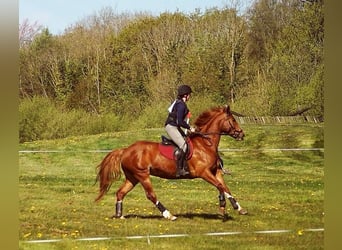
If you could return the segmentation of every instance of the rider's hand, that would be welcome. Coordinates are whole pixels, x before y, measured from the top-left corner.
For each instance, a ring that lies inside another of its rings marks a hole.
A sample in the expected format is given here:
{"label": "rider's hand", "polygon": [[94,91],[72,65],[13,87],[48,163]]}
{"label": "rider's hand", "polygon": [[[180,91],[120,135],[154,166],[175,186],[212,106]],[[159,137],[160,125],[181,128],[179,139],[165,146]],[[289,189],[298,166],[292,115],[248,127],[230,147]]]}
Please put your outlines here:
{"label": "rider's hand", "polygon": [[195,132],[195,128],[193,127],[191,127],[190,130],[191,133]]}

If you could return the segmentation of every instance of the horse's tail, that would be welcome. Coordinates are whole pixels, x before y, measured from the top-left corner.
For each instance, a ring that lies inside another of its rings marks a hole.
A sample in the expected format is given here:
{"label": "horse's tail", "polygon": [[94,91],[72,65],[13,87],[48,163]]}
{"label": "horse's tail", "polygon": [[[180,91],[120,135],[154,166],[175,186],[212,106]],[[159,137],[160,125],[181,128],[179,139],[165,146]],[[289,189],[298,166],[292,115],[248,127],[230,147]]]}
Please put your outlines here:
{"label": "horse's tail", "polygon": [[118,150],[114,150],[107,154],[100,164],[96,167],[97,171],[97,174],[96,181],[99,181],[100,191],[99,189],[99,194],[95,200],[96,201],[100,200],[109,190],[113,181],[117,180],[120,178],[121,174],[120,167],[121,169],[121,158],[124,151],[124,149],[116,149]]}

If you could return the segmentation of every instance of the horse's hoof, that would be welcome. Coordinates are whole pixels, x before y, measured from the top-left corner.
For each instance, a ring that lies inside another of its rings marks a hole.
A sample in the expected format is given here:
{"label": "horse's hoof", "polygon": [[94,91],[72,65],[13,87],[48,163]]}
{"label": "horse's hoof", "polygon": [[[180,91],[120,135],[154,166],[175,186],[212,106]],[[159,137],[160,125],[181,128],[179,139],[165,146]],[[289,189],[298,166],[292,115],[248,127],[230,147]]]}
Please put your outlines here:
{"label": "horse's hoof", "polygon": [[223,216],[225,216],[226,212],[225,213],[225,208],[224,207],[220,207],[219,210],[219,214]]}
{"label": "horse's hoof", "polygon": [[169,219],[172,221],[174,221],[178,218],[177,217],[172,215]]}
{"label": "horse's hoof", "polygon": [[122,215],[123,216],[118,216],[114,215],[110,218],[113,219],[127,219]]}
{"label": "horse's hoof", "polygon": [[241,209],[240,211],[239,209],[239,214],[242,215],[247,215],[248,214],[247,210],[243,209]]}
{"label": "horse's hoof", "polygon": [[166,210],[162,213],[163,215],[163,217],[172,221],[176,220],[177,218],[177,217],[173,215],[167,210]]}
{"label": "horse's hoof", "polygon": [[178,218],[177,217],[173,215],[169,215],[171,216],[163,217],[169,220],[174,221]]}

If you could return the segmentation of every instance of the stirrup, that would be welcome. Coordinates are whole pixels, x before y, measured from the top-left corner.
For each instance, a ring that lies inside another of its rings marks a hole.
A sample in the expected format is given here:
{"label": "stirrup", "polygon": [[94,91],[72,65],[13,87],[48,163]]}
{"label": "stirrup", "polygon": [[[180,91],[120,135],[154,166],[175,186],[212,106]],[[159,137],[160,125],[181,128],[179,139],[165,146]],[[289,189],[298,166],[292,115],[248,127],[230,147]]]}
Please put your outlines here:
{"label": "stirrup", "polygon": [[176,176],[176,177],[183,176],[190,174],[190,172],[182,168],[183,169],[177,169]]}
{"label": "stirrup", "polygon": [[188,167],[189,166],[184,166],[184,164],[183,166],[184,162],[181,166],[177,165],[176,177],[183,176],[190,174]]}
{"label": "stirrup", "polygon": [[190,174],[188,166],[186,162],[183,162],[183,166],[179,168],[177,166],[177,170],[176,177],[183,176]]}

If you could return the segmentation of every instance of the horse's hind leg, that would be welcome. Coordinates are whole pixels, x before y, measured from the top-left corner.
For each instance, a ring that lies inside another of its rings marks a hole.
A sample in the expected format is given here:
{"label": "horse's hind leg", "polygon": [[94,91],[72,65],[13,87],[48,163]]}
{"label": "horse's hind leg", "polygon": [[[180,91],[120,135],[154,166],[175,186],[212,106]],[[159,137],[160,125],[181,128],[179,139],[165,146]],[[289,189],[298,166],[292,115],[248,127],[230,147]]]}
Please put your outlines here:
{"label": "horse's hind leg", "polygon": [[117,191],[116,194],[116,212],[114,216],[112,217],[120,218],[124,218],[122,214],[123,214],[123,200],[127,193],[133,189],[138,182],[135,178],[131,177],[132,178],[129,178],[126,176],[127,179],[125,181],[122,185]]}
{"label": "horse's hind leg", "polygon": [[151,181],[149,177],[145,177],[140,182],[145,190],[146,196],[159,210],[162,213],[163,217],[172,221],[177,219],[177,217],[173,216],[163,205],[162,203],[158,201],[155,193],[154,192]]}

